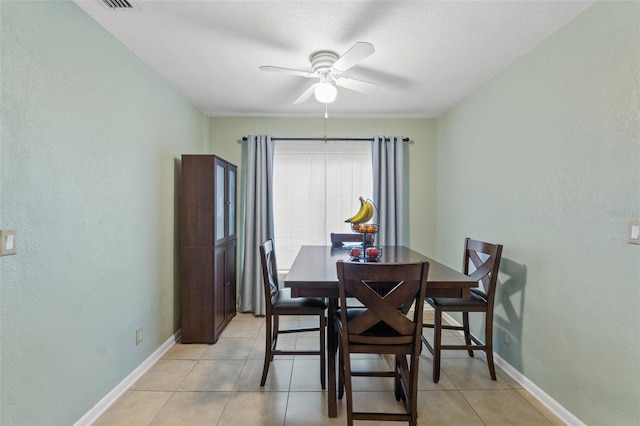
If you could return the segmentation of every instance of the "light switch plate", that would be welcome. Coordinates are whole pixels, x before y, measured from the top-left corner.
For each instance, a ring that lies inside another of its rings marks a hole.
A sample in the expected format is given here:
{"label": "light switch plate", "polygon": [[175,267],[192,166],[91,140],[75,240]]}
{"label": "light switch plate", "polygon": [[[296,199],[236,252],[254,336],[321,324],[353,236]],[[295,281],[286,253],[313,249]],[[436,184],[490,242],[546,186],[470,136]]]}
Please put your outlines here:
{"label": "light switch plate", "polygon": [[16,254],[16,242],[17,244],[16,235],[16,229],[4,229],[0,231],[0,243],[1,241],[0,250],[0,256]]}
{"label": "light switch plate", "polygon": [[639,244],[640,246],[640,220],[631,220],[629,223],[629,228],[628,232],[629,238],[629,243],[632,244]]}

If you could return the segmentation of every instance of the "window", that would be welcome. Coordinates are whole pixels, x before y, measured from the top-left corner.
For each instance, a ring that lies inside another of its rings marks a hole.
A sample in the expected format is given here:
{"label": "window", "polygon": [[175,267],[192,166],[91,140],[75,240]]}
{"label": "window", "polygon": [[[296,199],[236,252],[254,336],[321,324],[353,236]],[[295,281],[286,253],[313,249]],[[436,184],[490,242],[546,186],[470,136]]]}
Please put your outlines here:
{"label": "window", "polygon": [[302,245],[329,245],[330,232],[351,232],[349,225],[343,221],[351,216],[360,208],[359,197],[372,198],[372,169],[371,144],[366,142],[338,141],[276,141],[274,147],[274,179],[275,241],[278,252],[278,269],[283,270],[289,269]]}

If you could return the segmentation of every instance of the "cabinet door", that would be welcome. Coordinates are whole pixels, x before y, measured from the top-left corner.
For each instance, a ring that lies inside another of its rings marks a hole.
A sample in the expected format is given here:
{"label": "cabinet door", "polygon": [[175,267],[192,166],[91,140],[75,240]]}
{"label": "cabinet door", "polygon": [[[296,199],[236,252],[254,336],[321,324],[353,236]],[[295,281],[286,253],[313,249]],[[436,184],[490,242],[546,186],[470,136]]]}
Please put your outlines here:
{"label": "cabinet door", "polygon": [[237,251],[235,241],[227,246],[226,265],[225,304],[225,318],[228,323],[236,313],[236,253]]}
{"label": "cabinet door", "polygon": [[225,247],[220,247],[215,249],[215,263],[214,267],[215,271],[214,283],[213,312],[215,328],[215,340],[217,340],[219,335],[226,325],[226,308],[225,304],[226,300],[227,276],[226,277],[227,255],[227,251]]}
{"label": "cabinet door", "polygon": [[215,201],[214,212],[214,228],[215,232],[214,237],[214,245],[217,245],[225,241],[228,235],[227,233],[228,225],[227,180],[227,163],[217,158],[215,159],[214,185],[214,195]]}
{"label": "cabinet door", "polygon": [[233,165],[217,157],[215,157],[214,186],[215,209],[214,226],[215,230],[214,237],[214,245],[222,244],[236,238],[237,226],[236,222],[237,174],[237,168]]}
{"label": "cabinet door", "polygon": [[212,250],[200,248],[182,248],[181,253],[181,303],[182,313],[181,317],[182,343],[212,343],[216,340],[214,336],[216,324],[213,307],[216,296],[212,285],[213,277],[213,265]]}
{"label": "cabinet door", "polygon": [[183,155],[181,166],[180,213],[180,241],[181,247],[211,247],[214,239],[214,228],[213,224],[215,202],[214,197],[215,190],[214,183],[214,160],[212,156],[200,155]]}

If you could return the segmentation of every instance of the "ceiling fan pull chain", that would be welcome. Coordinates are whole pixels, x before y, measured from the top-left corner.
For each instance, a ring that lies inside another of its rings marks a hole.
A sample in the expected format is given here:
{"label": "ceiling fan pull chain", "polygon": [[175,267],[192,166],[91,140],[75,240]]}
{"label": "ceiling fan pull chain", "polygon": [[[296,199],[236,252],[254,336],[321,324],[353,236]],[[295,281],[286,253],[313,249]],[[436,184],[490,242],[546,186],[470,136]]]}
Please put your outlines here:
{"label": "ceiling fan pull chain", "polygon": [[328,109],[328,104],[325,103],[325,107],[324,126],[324,142],[326,146],[327,138],[327,127]]}

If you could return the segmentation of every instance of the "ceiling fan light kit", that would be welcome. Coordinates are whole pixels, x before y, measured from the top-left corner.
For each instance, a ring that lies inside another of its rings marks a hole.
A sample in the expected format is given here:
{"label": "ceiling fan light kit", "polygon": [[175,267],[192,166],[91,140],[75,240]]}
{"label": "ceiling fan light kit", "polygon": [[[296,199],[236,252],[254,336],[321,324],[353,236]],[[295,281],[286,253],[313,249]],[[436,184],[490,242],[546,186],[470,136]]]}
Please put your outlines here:
{"label": "ceiling fan light kit", "polygon": [[305,71],[272,66],[261,66],[260,69],[264,71],[279,72],[310,78],[320,79],[304,91],[293,103],[297,104],[304,102],[314,95],[317,101],[325,104],[334,102],[337,95],[337,86],[366,94],[372,94],[378,90],[378,84],[356,79],[338,76],[375,52],[372,44],[367,42],[358,42],[339,58],[333,51],[319,51],[312,54],[310,59],[313,71]]}
{"label": "ceiling fan light kit", "polygon": [[329,82],[324,81],[326,82],[318,83],[315,86],[314,93],[316,100],[322,103],[331,103],[335,101],[337,94],[337,89],[334,85]]}

